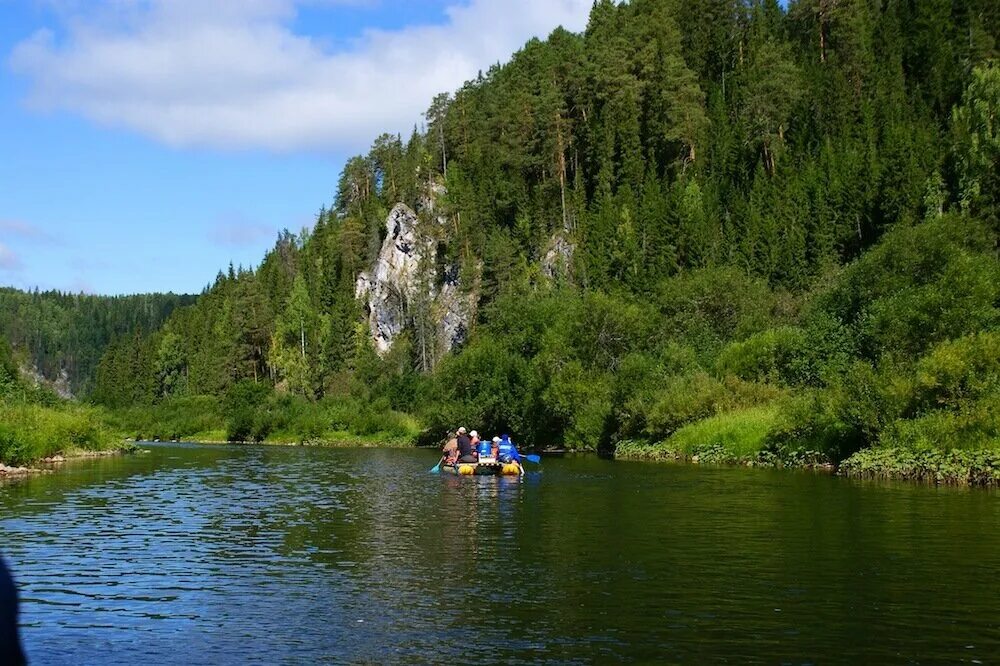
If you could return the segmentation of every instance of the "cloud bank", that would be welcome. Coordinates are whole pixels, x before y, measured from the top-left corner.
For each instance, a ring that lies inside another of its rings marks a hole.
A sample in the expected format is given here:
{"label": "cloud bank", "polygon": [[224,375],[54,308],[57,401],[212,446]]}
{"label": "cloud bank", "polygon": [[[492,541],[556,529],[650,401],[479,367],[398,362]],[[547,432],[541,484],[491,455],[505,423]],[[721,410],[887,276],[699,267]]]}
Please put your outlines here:
{"label": "cloud bank", "polygon": [[[62,22],[60,33],[42,29],[15,47],[9,65],[30,82],[28,104],[37,109],[73,111],[106,126],[127,128],[172,146],[284,151],[360,150],[382,131],[409,132],[436,93],[453,90],[495,62],[504,60],[533,35],[543,37],[560,24],[571,30],[583,29],[593,0],[473,0],[448,6],[444,24],[415,26],[393,31],[368,30],[342,50],[329,50],[321,40],[295,33],[291,27],[301,0],[105,0],[99,3],[60,2]],[[328,4],[353,4],[349,1],[326,0]]]}

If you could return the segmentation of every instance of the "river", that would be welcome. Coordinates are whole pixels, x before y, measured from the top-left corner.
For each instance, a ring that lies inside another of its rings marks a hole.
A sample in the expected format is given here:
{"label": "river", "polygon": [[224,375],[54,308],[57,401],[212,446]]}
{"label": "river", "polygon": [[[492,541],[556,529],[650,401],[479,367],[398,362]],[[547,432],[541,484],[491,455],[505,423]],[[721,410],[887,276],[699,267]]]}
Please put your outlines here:
{"label": "river", "polygon": [[436,454],[415,450],[149,445],[147,454],[71,463],[55,473],[0,487],[0,550],[15,573],[22,592],[22,635],[29,658],[37,664],[260,664],[461,662],[582,663],[630,661],[812,663],[987,663],[1000,657],[1000,500],[995,492],[898,484],[861,483],[812,473],[613,462],[587,457],[550,458],[523,479],[429,475]]}

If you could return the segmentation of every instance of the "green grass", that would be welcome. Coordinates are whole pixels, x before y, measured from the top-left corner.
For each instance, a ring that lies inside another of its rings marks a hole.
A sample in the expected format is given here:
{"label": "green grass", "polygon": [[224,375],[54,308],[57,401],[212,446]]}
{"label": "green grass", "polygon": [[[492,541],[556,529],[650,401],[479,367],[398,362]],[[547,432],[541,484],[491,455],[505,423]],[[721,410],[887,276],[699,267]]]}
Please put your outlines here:
{"label": "green grass", "polygon": [[778,412],[775,407],[768,405],[719,414],[688,425],[679,430],[667,441],[674,449],[693,459],[697,457],[700,463],[704,457],[723,456],[727,461],[742,462],[756,458],[764,447],[766,437],[776,423]]}
{"label": "green grass", "polygon": [[122,445],[122,436],[107,422],[105,413],[101,409],[68,403],[52,406],[18,402],[12,403],[0,403],[0,462],[14,465],[23,464],[58,454],[71,453],[77,450],[91,451],[111,449]]}
{"label": "green grass", "polygon": [[313,402],[285,395],[271,395],[261,404],[242,409],[239,413],[240,421],[228,413],[225,400],[204,396],[175,399],[154,405],[139,406],[113,411],[111,420],[117,428],[134,438],[144,440],[174,440],[211,442],[252,440],[275,444],[374,445],[402,446],[414,443],[422,430],[420,422],[411,415],[391,410],[385,405],[363,403],[350,399]]}
{"label": "green grass", "polygon": [[665,441],[653,444],[631,441],[619,443],[616,449],[616,457],[632,459],[659,460],[683,460],[711,464],[736,464],[759,460],[767,438],[777,421],[779,411],[775,405],[764,405],[719,414],[697,421],[681,428]]}

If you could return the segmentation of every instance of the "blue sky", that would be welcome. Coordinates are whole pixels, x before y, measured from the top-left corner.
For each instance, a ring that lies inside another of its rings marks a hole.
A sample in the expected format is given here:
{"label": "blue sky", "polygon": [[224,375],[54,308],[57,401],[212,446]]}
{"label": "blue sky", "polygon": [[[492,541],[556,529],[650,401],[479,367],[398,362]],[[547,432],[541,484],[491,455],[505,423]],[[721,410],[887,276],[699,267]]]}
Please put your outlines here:
{"label": "blue sky", "polygon": [[453,89],[534,36],[544,36],[559,24],[578,31],[584,26],[591,0],[0,0],[0,285],[109,294],[155,291],[198,292],[228,263],[256,265],[282,227],[295,231],[311,223],[320,206],[330,203],[345,157],[362,151],[380,131],[409,132],[434,93]]}

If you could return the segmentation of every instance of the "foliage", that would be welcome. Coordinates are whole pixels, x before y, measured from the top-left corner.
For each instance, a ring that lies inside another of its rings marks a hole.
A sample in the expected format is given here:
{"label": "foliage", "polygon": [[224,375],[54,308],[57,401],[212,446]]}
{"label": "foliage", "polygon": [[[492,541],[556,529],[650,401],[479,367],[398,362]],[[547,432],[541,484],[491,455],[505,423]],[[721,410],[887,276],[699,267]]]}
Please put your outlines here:
{"label": "foliage", "polygon": [[746,380],[788,384],[800,383],[802,378],[801,362],[805,354],[806,339],[802,330],[794,327],[781,327],[763,331],[744,340],[732,343],[721,351],[715,362],[716,371],[723,376],[730,375]]}
{"label": "foliage", "polygon": [[667,442],[669,446],[700,462],[707,463],[738,463],[755,459],[764,447],[766,437],[772,429],[777,416],[777,409],[772,405],[719,414],[690,424],[677,431]]}
{"label": "foliage", "polygon": [[843,462],[840,469],[843,474],[853,477],[879,479],[900,479],[961,485],[1000,486],[1000,452],[997,448],[987,449],[957,449],[945,450],[938,448],[911,449],[905,448],[875,447],[858,452]]}
{"label": "foliage", "polygon": [[98,408],[64,402],[44,388],[31,385],[21,378],[19,369],[7,343],[0,338],[0,463],[20,464],[72,450],[93,450],[109,448],[121,439],[109,424],[106,414]]}
{"label": "foliage", "polygon": [[27,403],[0,403],[0,461],[11,464],[25,463],[74,449],[97,450],[109,448],[120,439],[115,432],[106,425],[104,415],[94,408],[67,405],[56,408]]}
{"label": "foliage", "polygon": [[159,328],[175,310],[194,301],[194,297],[169,294],[154,294],[108,297],[45,291],[24,292],[9,288],[0,288],[0,337],[16,349],[24,352],[26,365],[37,370],[40,375],[51,381],[57,381],[64,377],[75,393],[86,393],[94,388],[95,370],[108,345],[115,340],[135,332],[148,333]]}
{"label": "foliage", "polygon": [[[433,441],[458,425],[514,434],[518,441],[608,453],[652,449],[705,460],[784,464],[836,463],[871,449],[994,447],[1000,291],[997,116],[1000,13],[989,0],[970,0],[957,10],[941,3],[755,2],[599,0],[582,35],[559,29],[430,104],[425,131],[377,137],[369,152],[346,161],[334,199],[302,233],[282,232],[257,269],[228,268],[187,308],[171,300],[80,302],[90,317],[86,349],[101,348],[103,357],[78,371],[94,400],[117,410],[124,428],[163,437],[187,437],[206,432],[239,440],[325,441],[343,437]],[[359,273],[372,267],[384,238],[386,215],[399,202],[419,213],[415,232],[437,250],[420,268],[420,294],[399,294],[405,330],[388,354],[377,355],[354,287]],[[72,327],[54,308],[70,308],[68,298],[10,292],[17,314],[0,306],[0,323],[18,351],[48,349]],[[464,345],[444,356],[429,294],[457,280],[476,307]],[[545,256],[556,247],[573,248],[553,262]]]}

